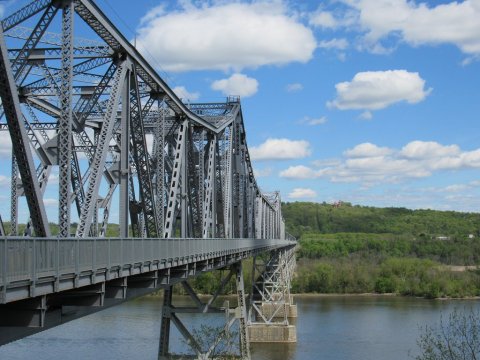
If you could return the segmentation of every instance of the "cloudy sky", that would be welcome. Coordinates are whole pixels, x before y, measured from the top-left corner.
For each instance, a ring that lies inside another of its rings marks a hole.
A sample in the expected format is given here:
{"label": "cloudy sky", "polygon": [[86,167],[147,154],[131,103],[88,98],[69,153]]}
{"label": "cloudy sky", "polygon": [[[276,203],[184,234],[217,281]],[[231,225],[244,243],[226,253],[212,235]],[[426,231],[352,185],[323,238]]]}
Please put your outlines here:
{"label": "cloudy sky", "polygon": [[[135,42],[137,47],[181,97],[193,102],[223,101],[227,95],[240,95],[247,132],[247,139],[259,184],[264,191],[280,190],[284,201],[306,201],[331,202],[341,200],[363,205],[480,211],[480,0],[451,1],[385,0],[279,1],[186,1],[136,0],[133,7],[131,1],[97,0],[98,4],[129,39]],[[9,180],[0,176],[0,186]]]}

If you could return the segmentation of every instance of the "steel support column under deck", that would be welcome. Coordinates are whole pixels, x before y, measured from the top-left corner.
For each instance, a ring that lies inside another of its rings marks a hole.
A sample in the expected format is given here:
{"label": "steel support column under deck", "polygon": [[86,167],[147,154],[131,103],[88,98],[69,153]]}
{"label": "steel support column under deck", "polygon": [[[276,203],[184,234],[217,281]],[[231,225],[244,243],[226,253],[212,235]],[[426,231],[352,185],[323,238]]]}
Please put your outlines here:
{"label": "steel support column under deck", "polygon": [[[242,263],[240,261],[231,265],[228,274],[222,279],[218,288],[210,299],[206,302],[202,302],[190,285],[185,280],[180,283],[195,305],[194,307],[180,307],[172,305],[172,294],[173,286],[166,287],[164,293],[160,334],[159,351],[158,360],[169,359],[176,356],[170,352],[170,328],[173,323],[193,352],[197,359],[203,359],[231,357],[245,359],[250,359],[249,341],[247,331],[247,308],[245,298],[245,290],[243,276]],[[225,324],[218,329],[206,327],[208,334],[195,331],[191,332],[182,322],[176,314],[181,313],[193,313],[204,314],[225,312]],[[218,308],[214,306],[218,296],[224,292],[226,286],[233,276],[235,280],[237,299],[237,306],[231,309],[227,300],[222,307]],[[233,325],[238,319],[238,348],[231,348],[231,341],[230,337]],[[219,352],[219,345],[223,342],[227,342],[225,350]]]}

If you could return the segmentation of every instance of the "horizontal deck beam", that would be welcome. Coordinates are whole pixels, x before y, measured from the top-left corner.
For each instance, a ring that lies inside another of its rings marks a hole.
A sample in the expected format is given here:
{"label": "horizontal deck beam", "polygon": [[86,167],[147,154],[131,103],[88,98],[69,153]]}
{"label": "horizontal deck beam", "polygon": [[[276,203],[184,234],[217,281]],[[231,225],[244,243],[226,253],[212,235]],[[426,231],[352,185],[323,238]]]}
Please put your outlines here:
{"label": "horizontal deck beam", "polygon": [[87,286],[117,278],[131,276],[158,270],[173,268],[184,265],[193,266],[211,260],[219,262],[231,258],[238,260],[250,257],[262,252],[287,247],[294,246],[295,242],[273,239],[191,239],[173,238],[169,239],[145,238],[49,238],[6,237],[0,239],[0,305],[16,301]]}

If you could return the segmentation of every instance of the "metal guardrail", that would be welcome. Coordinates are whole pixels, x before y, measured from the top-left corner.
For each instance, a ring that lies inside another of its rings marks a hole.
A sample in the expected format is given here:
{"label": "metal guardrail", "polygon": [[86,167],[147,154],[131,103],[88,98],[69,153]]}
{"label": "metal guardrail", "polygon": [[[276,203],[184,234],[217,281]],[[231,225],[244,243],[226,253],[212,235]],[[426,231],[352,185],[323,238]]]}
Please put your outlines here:
{"label": "metal guardrail", "polygon": [[79,274],[86,271],[95,271],[103,269],[110,269],[117,266],[125,266],[149,262],[188,259],[199,259],[274,246],[287,246],[294,243],[288,240],[266,239],[184,239],[174,238],[168,239],[146,238],[41,238],[15,237],[0,238],[0,286],[5,286],[15,282],[33,280],[51,276],[56,277],[67,274]]}
{"label": "metal guardrail", "polygon": [[289,241],[297,243],[298,241],[294,236],[289,233],[285,232],[285,239]]}

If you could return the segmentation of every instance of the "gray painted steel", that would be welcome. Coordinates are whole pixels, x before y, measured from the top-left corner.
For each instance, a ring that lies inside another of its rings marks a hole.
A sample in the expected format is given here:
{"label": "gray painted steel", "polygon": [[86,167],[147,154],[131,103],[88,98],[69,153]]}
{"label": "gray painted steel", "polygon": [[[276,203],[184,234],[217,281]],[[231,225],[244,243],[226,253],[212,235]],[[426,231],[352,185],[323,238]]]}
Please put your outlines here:
{"label": "gray painted steel", "polygon": [[[255,179],[248,149],[241,105],[239,97],[228,97],[224,103],[189,104],[182,101],[127,39],[118,30],[92,0],[36,0],[2,20],[0,28],[0,131],[9,131],[12,144],[10,231],[3,226],[6,216],[0,217],[0,326],[49,327],[64,321],[63,307],[103,306],[112,303],[109,299],[123,300],[142,292],[126,290],[141,288],[148,292],[164,285],[168,286],[200,273],[230,266],[238,271],[241,259],[296,246],[287,239],[281,208],[280,194],[262,194]],[[48,218],[44,196],[52,187],[57,192],[59,237],[51,237],[50,223],[58,220]],[[118,213],[119,231],[116,237],[105,238],[112,213]],[[243,349],[247,349],[245,301],[241,301]],[[32,332],[26,329],[11,337],[3,327],[0,333],[0,344]],[[18,237],[19,216],[28,213],[23,237]],[[237,278],[237,293],[244,298],[243,280]],[[73,239],[71,219],[78,219]],[[94,38],[86,39],[77,36],[79,31]],[[20,197],[25,197],[28,208],[24,208]],[[58,172],[58,185],[51,177]]]}
{"label": "gray painted steel", "polygon": [[295,246],[294,242],[269,239],[201,239],[107,238],[86,239],[72,238],[17,238],[0,238],[0,303],[4,303],[59,292],[110,280],[114,278],[130,276],[160,269],[166,269],[185,264],[191,264],[224,256],[237,256],[244,258],[259,252],[268,251],[287,246]]}

